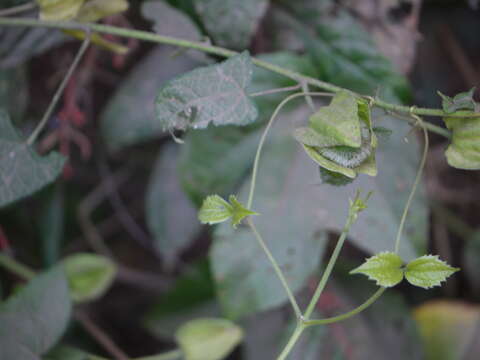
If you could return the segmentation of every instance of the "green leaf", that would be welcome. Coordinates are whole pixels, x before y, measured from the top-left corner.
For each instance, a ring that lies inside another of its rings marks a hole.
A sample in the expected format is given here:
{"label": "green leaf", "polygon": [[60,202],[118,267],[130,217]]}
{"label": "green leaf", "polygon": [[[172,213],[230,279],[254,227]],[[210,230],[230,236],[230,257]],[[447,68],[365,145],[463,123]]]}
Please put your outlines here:
{"label": "green leaf", "polygon": [[232,206],[232,225],[235,229],[239,223],[240,224],[243,219],[248,216],[253,215],[259,215],[259,214],[255,212],[245,208],[244,205],[239,202],[234,195],[230,195],[229,200],[229,201]]}
{"label": "green leaf", "polygon": [[331,171],[319,166],[319,171],[321,182],[324,184],[328,184],[336,186],[342,186],[347,185],[353,182],[354,179],[346,176],[340,173]]}
{"label": "green leaf", "polygon": [[467,110],[474,111],[476,110],[476,106],[475,102],[473,98],[476,88],[474,87],[467,92],[460,93],[454,96],[453,98],[445,95],[438,91],[438,95],[442,98],[442,107],[445,113],[451,114],[459,110]]}
{"label": "green leaf", "polygon": [[452,131],[452,141],[445,153],[448,163],[455,168],[471,170],[476,170],[480,169],[480,117],[474,118],[460,118],[448,117],[443,119],[448,129]]}
{"label": "green leaf", "polygon": [[159,155],[150,178],[145,198],[145,207],[146,219],[148,226],[154,237],[154,246],[158,253],[161,254],[168,265],[172,265],[179,254],[192,240],[201,227],[197,219],[197,210],[193,205],[184,192],[181,187],[177,169],[180,147],[175,144],[168,144],[166,148],[162,148]]}
{"label": "green leaf", "polygon": [[105,17],[117,14],[123,12],[127,10],[129,6],[128,0],[88,0],[80,9],[75,17],[75,21],[82,22],[95,22]]}
{"label": "green leaf", "polygon": [[205,28],[216,44],[226,47],[241,50],[248,48],[252,37],[256,32],[258,25],[266,10],[268,5],[268,0],[245,0],[241,1],[233,0],[194,0],[195,9],[200,17]]}
{"label": "green leaf", "polygon": [[200,206],[204,198],[210,194],[215,193],[226,196],[234,191],[236,186],[246,174],[253,161],[260,136],[259,132],[249,126],[245,127],[230,126],[220,127],[209,126],[209,128],[199,131],[189,131],[184,138],[185,143],[181,147],[181,154],[179,164],[179,171],[182,184],[185,190],[194,203]]}
{"label": "green leaf", "polygon": [[477,304],[472,304],[461,301],[435,300],[429,301],[415,308],[413,314],[419,328],[420,338],[423,342],[424,354],[424,360],[443,360],[476,359],[478,356],[478,344],[476,340],[476,336],[480,317],[480,309]]}
{"label": "green leaf", "polygon": [[95,356],[81,350],[68,346],[59,346],[49,352],[46,356],[42,357],[42,360],[107,360],[107,359]]}
{"label": "green leaf", "polygon": [[55,180],[62,170],[64,163],[64,157],[54,151],[47,156],[43,157],[38,156],[31,147],[22,141],[12,125],[8,116],[5,112],[0,109],[0,207],[3,207],[11,203],[28,196],[34,193]]}
{"label": "green leaf", "polygon": [[233,207],[226,201],[221,197],[217,195],[209,195],[204,201],[199,211],[198,216],[201,223],[210,225],[220,223],[225,221],[232,217],[233,213]]}
{"label": "green leaf", "polygon": [[82,302],[91,301],[99,298],[106,293],[113,282],[117,271],[115,264],[109,259],[103,256],[92,254],[80,253],[67,257],[62,261],[68,281],[72,299],[76,302]]}
{"label": "green leaf", "polygon": [[409,282],[413,285],[427,289],[441,285],[441,282],[446,281],[447,278],[454,273],[460,270],[459,268],[453,268],[443,261],[439,259],[437,255],[425,255],[414,260],[407,264],[405,272],[405,276],[408,282]]}
{"label": "green leaf", "polygon": [[13,123],[17,123],[23,119],[28,102],[29,95],[28,92],[28,86],[26,70],[22,65],[15,68],[6,70],[0,70],[0,109],[2,108],[6,110],[11,116]]}
{"label": "green leaf", "polygon": [[161,88],[156,99],[155,107],[157,120],[160,126],[166,130],[194,128],[198,129],[207,127],[210,122],[216,125],[226,125],[230,124],[245,125],[254,121],[258,115],[256,107],[246,92],[251,80],[252,72],[252,60],[246,51],[221,63],[196,69],[169,82]]}
{"label": "green leaf", "polygon": [[141,9],[143,17],[153,22],[153,29],[155,32],[164,36],[169,36],[176,37],[188,40],[199,40],[201,37],[200,33],[197,27],[187,15],[173,7],[164,1],[153,0],[143,1]]}
{"label": "green leaf", "polygon": [[64,332],[68,323],[71,312],[71,302],[66,279],[62,267],[57,267],[37,276],[16,294],[0,306],[0,359],[37,360],[44,354],[57,342]]}
{"label": "green leaf", "polygon": [[388,252],[384,252],[373,256],[368,259],[360,266],[350,272],[350,274],[364,274],[370,279],[376,281],[377,285],[384,287],[393,287],[402,281],[404,273],[401,267],[403,263],[402,259],[396,253]]}
{"label": "green leaf", "polygon": [[230,321],[225,319],[213,318],[206,318],[193,320],[185,324],[176,332],[175,336],[178,343],[186,360],[219,360],[223,359],[242,341],[243,335],[242,329]]}
{"label": "green leaf", "polygon": [[[313,272],[318,268],[326,241],[322,220],[319,216],[318,207],[324,201],[316,197],[318,188],[312,187],[310,180],[317,175],[316,168],[292,140],[290,122],[305,118],[311,112],[305,106],[295,111],[281,114],[266,145],[260,163],[254,205],[254,209],[263,215],[255,219],[255,224],[283,271],[293,292],[299,291]],[[219,301],[226,316],[231,319],[238,319],[282,305],[287,299],[285,291],[275,274],[267,257],[262,253],[254,236],[248,228],[233,229],[229,224],[221,224],[214,230],[213,241],[210,251],[210,258]],[[247,198],[250,187],[250,179],[246,179],[239,191],[239,198]],[[343,209],[349,203],[343,202]]]}
{"label": "green leaf", "polygon": [[358,114],[358,108],[357,101],[353,95],[346,91],[339,91],[334,97],[329,105],[321,108],[314,114],[310,118],[310,127],[321,135],[333,140],[331,144],[327,146],[342,145],[353,147],[361,147],[361,137],[360,122]]}
{"label": "green leaf", "polygon": [[39,15],[41,20],[52,21],[65,21],[74,19],[83,5],[86,0],[36,0],[38,5],[40,9],[40,13]]}
{"label": "green leaf", "polygon": [[185,55],[181,55],[171,58],[172,49],[168,47],[158,47],[134,68],[111,98],[101,116],[101,131],[104,140],[110,152],[117,151],[127,146],[153,139],[163,135],[162,125],[156,120],[154,106],[156,92],[159,84],[163,84],[174,76],[179,75],[199,65],[199,62]]}

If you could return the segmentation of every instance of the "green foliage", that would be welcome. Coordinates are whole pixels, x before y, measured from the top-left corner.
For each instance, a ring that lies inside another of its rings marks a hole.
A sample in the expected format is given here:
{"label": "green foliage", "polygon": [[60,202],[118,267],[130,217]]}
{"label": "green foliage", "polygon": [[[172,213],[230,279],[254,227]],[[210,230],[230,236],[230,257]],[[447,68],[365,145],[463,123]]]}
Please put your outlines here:
{"label": "green foliage", "polygon": [[403,280],[404,275],[408,282],[413,285],[427,289],[435,286],[439,286],[451,275],[460,269],[451,267],[443,261],[439,260],[438,256],[428,255],[422,256],[408,263],[405,268],[402,267],[403,261],[396,253],[388,252],[382,252],[366,260],[365,263],[350,272],[352,274],[363,274],[368,276],[370,280],[375,280],[379,286],[388,287],[393,287]]}
{"label": "green foliage", "polygon": [[445,95],[438,91],[438,95],[442,98],[442,107],[445,113],[452,114],[459,110],[464,110],[475,111],[476,107],[476,104],[473,98],[476,88],[474,87],[467,92],[460,93],[454,96],[453,98]]}
{"label": "green foliage", "polygon": [[362,101],[357,101],[352,94],[343,91],[336,94],[328,106],[323,107],[309,118],[309,127],[296,129],[294,136],[303,146],[307,154],[321,167],[331,172],[340,174],[349,178],[355,178],[358,173],[365,173],[374,177],[377,173],[375,161],[375,148],[377,143],[375,135],[372,130],[369,107]]}
{"label": "green foliage", "polygon": [[151,232],[154,236],[155,241],[154,245],[157,252],[163,256],[166,263],[170,265],[174,263],[179,253],[191,242],[195,235],[200,230],[200,225],[197,220],[197,210],[181,189],[177,168],[180,148],[175,144],[168,144],[166,149],[162,149],[150,177],[145,199],[145,210],[147,223]]}
{"label": "green foliage", "polygon": [[196,0],[194,4],[197,12],[208,33],[217,45],[240,50],[247,48],[250,43],[252,35],[255,34],[259,22],[263,16],[268,6],[268,0],[244,0],[240,2],[233,0]]}
{"label": "green foliage", "polygon": [[105,294],[113,282],[117,272],[116,265],[109,259],[100,255],[81,253],[77,253],[66,258],[62,261],[68,281],[72,299],[77,303],[95,300]]}
{"label": "green foliage", "polygon": [[0,207],[3,207],[34,193],[55,180],[62,170],[64,162],[64,158],[55,152],[43,157],[38,156],[30,146],[23,142],[11,123],[10,119],[4,111],[0,110],[0,154],[2,154],[0,158]]}
{"label": "green foliage", "polygon": [[252,215],[258,215],[258,213],[245,208],[236,198],[234,195],[230,195],[229,202],[226,201],[218,195],[209,195],[204,201],[199,211],[198,216],[199,220],[204,224],[215,224],[223,222],[231,218],[232,220],[232,227],[236,228],[245,217]]}
{"label": "green foliage", "polygon": [[0,69],[0,108],[5,110],[11,117],[13,123],[17,123],[23,118],[28,102],[28,84],[26,70],[23,66],[21,66],[11,69]]}
{"label": "green foliage", "polygon": [[385,287],[393,287],[403,280],[403,272],[401,268],[403,261],[397,254],[389,252],[383,252],[369,258],[360,266],[350,272],[352,274],[364,274],[370,279],[376,281],[377,285]]}
{"label": "green foliage", "polygon": [[49,350],[59,339],[65,330],[69,320],[71,311],[71,302],[67,282],[62,268],[57,266],[49,271],[37,276],[26,286],[0,306],[0,351],[0,359],[37,360]]}
{"label": "green foliage", "polygon": [[40,8],[40,19],[50,21],[70,20],[76,17],[80,9],[84,5],[85,0],[36,0]]}
{"label": "green foliage", "polygon": [[243,337],[243,333],[242,329],[233,323],[225,319],[209,318],[191,320],[179,328],[175,335],[177,341],[186,360],[220,360],[226,357],[241,341]]}
{"label": "green foliage", "polygon": [[444,120],[447,127],[452,133],[452,141],[445,153],[449,165],[461,169],[476,170],[480,169],[480,117],[470,118],[446,117]]}
{"label": "green foliage", "polygon": [[196,69],[169,82],[161,88],[156,98],[155,109],[157,120],[164,130],[180,129],[184,130],[191,127],[195,129],[206,128],[210,122],[216,125],[226,125],[230,124],[245,125],[255,120],[258,115],[257,108],[248,95],[246,91],[250,83],[252,74],[252,60],[246,51],[221,63]]}
{"label": "green foliage", "polygon": [[429,255],[425,255],[414,260],[407,264],[405,271],[405,278],[413,285],[427,289],[438,286],[450,276],[461,269],[457,268],[454,268],[438,258],[438,256]]}

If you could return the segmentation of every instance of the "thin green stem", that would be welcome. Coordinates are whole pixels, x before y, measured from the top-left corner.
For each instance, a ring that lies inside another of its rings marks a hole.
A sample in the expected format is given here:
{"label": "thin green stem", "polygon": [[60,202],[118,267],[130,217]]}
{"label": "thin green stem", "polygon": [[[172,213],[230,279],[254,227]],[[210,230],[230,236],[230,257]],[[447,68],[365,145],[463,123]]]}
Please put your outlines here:
{"label": "thin green stem", "polygon": [[304,324],[307,327],[317,325],[323,325],[330,324],[345,320],[358,314],[367,308],[371,305],[385,292],[386,288],[380,288],[367,300],[362,304],[356,308],[344,314],[333,317],[322,319],[305,321]]}
{"label": "thin green stem", "polygon": [[422,119],[416,115],[412,113],[411,115],[415,118],[420,125],[423,131],[424,137],[424,148],[422,157],[417,173],[415,180],[408,198],[401,218],[399,227],[397,233],[395,244],[395,254],[399,252],[401,237],[405,223],[408,212],[411,205],[412,200],[422,176],[423,170],[425,166],[429,145],[429,139],[428,132]]}
{"label": "thin green stem", "polygon": [[267,95],[279,93],[283,92],[287,92],[297,90],[301,88],[301,87],[298,83],[297,85],[286,87],[271,89],[257,92],[249,94],[249,97],[254,97]]}
{"label": "thin green stem", "polygon": [[12,7],[0,10],[0,15],[1,17],[15,15],[24,12],[35,9],[37,7],[36,3],[32,1],[32,2]]}
{"label": "thin green stem", "polygon": [[[145,31],[121,28],[113,26],[91,23],[64,22],[44,21],[35,19],[13,18],[2,18],[0,21],[0,26],[17,26],[40,27],[63,29],[83,30],[88,29],[95,32],[120,36],[158,43],[167,44],[186,48],[195,49],[203,52],[226,57],[230,57],[237,54],[237,52],[220,47],[210,45],[206,43],[190,41],[172,37],[160,35]],[[311,85],[327,91],[336,92],[346,89],[341,87],[310,77],[301,74],[255,58],[252,58],[253,63],[258,66],[293,79],[300,83],[305,82]],[[373,104],[384,109],[402,113],[411,113],[411,107],[386,102],[379,99],[375,98]],[[440,109],[422,108],[415,108],[412,112],[418,115],[433,116],[450,116]],[[456,117],[479,117],[480,114],[463,111],[455,114]],[[364,97],[363,95],[353,93],[357,96]]]}
{"label": "thin green stem", "polygon": [[251,210],[255,189],[260,157],[266,138],[271,127],[278,114],[285,105],[290,101],[296,98],[308,95],[309,96],[333,96],[333,93],[313,92],[306,93],[305,92],[292,94],[281,101],[274,111],[267,124],[259,142],[256,153],[252,172],[252,176],[249,194],[247,204],[247,208]]}
{"label": "thin green stem", "polygon": [[304,321],[308,321],[315,308],[316,305],[323,291],[330,276],[334,266],[337,260],[346,238],[349,232],[352,225],[355,221],[356,217],[356,213],[350,211],[347,221],[338,240],[336,245],[327,265],[325,270],[312,298],[303,316]]}
{"label": "thin green stem", "polygon": [[[448,139],[452,138],[451,137],[451,133],[448,129],[440,127],[428,122],[424,122],[424,127],[428,130],[433,133],[435,133]],[[417,124],[418,121],[410,116],[405,116],[404,114],[400,114],[390,111],[388,111],[389,114],[402,120],[404,120],[408,122],[413,125]]]}
{"label": "thin green stem", "polygon": [[17,275],[22,278],[26,279],[30,279],[34,277],[35,276],[35,272],[26,266],[20,263],[13,258],[3,254],[0,254],[0,266]]}
{"label": "thin green stem", "polygon": [[259,233],[252,221],[251,218],[247,218],[246,224],[248,224],[252,231],[260,246],[268,258],[277,276],[281,282],[287,294],[297,319],[301,317],[301,312],[297,302],[290,288],[284,275],[277,262],[270,251],[268,247]]}
{"label": "thin green stem", "polygon": [[305,328],[305,326],[301,323],[299,323],[295,329],[286,345],[280,354],[277,358],[277,360],[282,360],[286,359],[289,354],[298,340],[300,336]]}
{"label": "thin green stem", "polygon": [[87,35],[83,41],[81,46],[68,70],[59,87],[53,97],[48,107],[41,120],[37,126],[28,139],[27,142],[28,145],[32,145],[36,140],[43,129],[47,123],[55,107],[60,99],[63,92],[70,79],[78,65],[82,57],[87,49],[90,42],[90,37],[87,32]]}

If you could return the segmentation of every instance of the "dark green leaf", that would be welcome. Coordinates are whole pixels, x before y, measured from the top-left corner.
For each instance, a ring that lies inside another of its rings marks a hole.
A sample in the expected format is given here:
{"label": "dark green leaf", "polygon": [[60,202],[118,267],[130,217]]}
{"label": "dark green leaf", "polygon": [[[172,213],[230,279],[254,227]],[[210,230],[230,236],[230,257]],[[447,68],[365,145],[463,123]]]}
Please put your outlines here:
{"label": "dark green leaf", "polygon": [[83,351],[76,348],[64,346],[58,346],[41,359],[46,360],[107,360],[107,359],[95,356],[87,353]]}
{"label": "dark green leaf", "polygon": [[168,47],[156,48],[145,60],[139,63],[110,100],[101,116],[101,127],[104,140],[111,151],[118,150],[126,146],[158,137],[163,133],[162,125],[155,118],[154,110],[155,94],[159,85],[176,76],[199,65],[198,61],[184,55],[171,58],[172,49]]}
{"label": "dark green leaf", "polygon": [[61,267],[56,267],[38,276],[0,307],[0,359],[31,360],[39,360],[59,339],[65,330],[69,320],[71,311],[71,302],[67,282]]}
{"label": "dark green leaf", "polygon": [[8,116],[5,112],[0,109],[0,208],[34,193],[55,180],[62,170],[64,162],[64,158],[55,152],[43,157],[38,156],[30,146],[23,142],[12,125]]}
{"label": "dark green leaf", "polygon": [[319,167],[320,181],[321,180],[322,184],[327,184],[337,186],[342,186],[347,185],[353,182],[355,180],[340,173],[331,171],[326,169],[322,167]]}
{"label": "dark green leaf", "polygon": [[203,24],[214,41],[218,45],[239,50],[243,50],[249,46],[252,37],[255,33],[259,23],[267,8],[268,4],[268,0],[245,0],[241,1],[231,0],[195,0],[195,8],[201,19]]}
{"label": "dark green leaf", "polygon": [[166,130],[194,128],[206,128],[210,122],[216,125],[226,125],[230,124],[241,125],[246,125],[256,120],[258,113],[257,108],[246,92],[251,80],[252,72],[252,62],[248,53],[244,52],[221,63],[196,69],[169,82],[161,88],[155,102],[156,115],[159,126]]}
{"label": "dark green leaf", "polygon": [[191,320],[179,328],[175,335],[177,341],[182,351],[185,360],[220,360],[225,358],[242,340],[243,336],[243,332],[241,328],[230,321],[225,319],[215,318],[203,318],[201,319]]}
{"label": "dark green leaf", "polygon": [[186,196],[181,187],[177,169],[178,157],[180,149],[179,145],[170,144],[166,149],[162,148],[150,179],[146,194],[145,204],[146,220],[150,230],[154,236],[155,241],[154,245],[159,254],[163,255],[166,262],[171,264],[182,250],[193,240],[193,238],[200,228],[200,224],[197,219],[197,210]]}
{"label": "dark green leaf", "polygon": [[465,110],[474,111],[476,110],[476,106],[475,102],[473,98],[476,88],[474,87],[467,92],[460,93],[456,95],[452,98],[448,96],[444,95],[438,91],[438,95],[442,98],[442,107],[445,113],[451,114],[459,110]]}
{"label": "dark green leaf", "polygon": [[24,66],[20,66],[12,69],[5,70],[0,70],[0,108],[6,109],[6,112],[10,114],[13,122],[18,123],[23,118],[28,102],[28,86],[26,73]]}
{"label": "dark green leaf", "polygon": [[200,40],[200,34],[195,24],[191,21],[189,17],[180,11],[169,5],[166,2],[157,0],[150,0],[142,2],[142,15],[147,19],[152,21],[154,31],[159,34],[165,36],[171,36],[189,40]]}
{"label": "dark green leaf", "polygon": [[[296,292],[304,286],[306,280],[319,265],[325,238],[324,233],[319,232],[322,222],[318,221],[318,202],[312,198],[312,187],[308,180],[312,170],[315,174],[316,169],[291,139],[289,120],[306,117],[310,110],[303,108],[296,112],[282,115],[279,119],[271,143],[267,146],[260,162],[260,169],[256,187],[257,191],[253,208],[261,214],[254,221],[286,276],[292,289]],[[233,230],[229,224],[221,224],[215,230],[210,256],[219,299],[227,317],[236,319],[280,305],[286,301],[287,297],[266,256],[261,250],[250,229],[244,228]],[[247,180],[239,192],[239,199],[246,198],[251,181]],[[344,207],[349,203],[345,202]]]}
{"label": "dark green leaf", "polygon": [[72,299],[76,302],[83,302],[95,300],[102,296],[109,288],[113,282],[117,271],[116,266],[110,259],[100,255],[84,253],[77,253],[66,258],[62,261],[68,281]]}

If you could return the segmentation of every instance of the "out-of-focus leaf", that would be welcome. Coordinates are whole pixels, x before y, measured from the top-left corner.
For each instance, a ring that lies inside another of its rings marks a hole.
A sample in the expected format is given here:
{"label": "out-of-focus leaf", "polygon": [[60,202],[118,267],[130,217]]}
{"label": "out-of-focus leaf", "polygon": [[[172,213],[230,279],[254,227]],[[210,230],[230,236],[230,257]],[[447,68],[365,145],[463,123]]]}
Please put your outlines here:
{"label": "out-of-focus leaf", "polygon": [[389,99],[397,97],[405,100],[408,94],[407,83],[403,77],[396,73],[391,64],[377,49],[370,36],[354,18],[344,10],[333,11],[324,11],[323,7],[326,2],[318,1],[306,1],[299,5],[283,0],[284,4],[288,10],[288,14],[284,12],[288,24],[300,35],[303,40],[305,50],[309,52],[322,80],[328,81],[358,92],[373,95],[381,87],[385,97]]}
{"label": "out-of-focus leaf", "polygon": [[475,111],[476,106],[475,102],[473,98],[476,88],[474,87],[467,92],[460,93],[454,96],[453,98],[445,95],[438,91],[438,95],[442,98],[442,107],[445,113],[451,114],[459,110],[464,110]]}
{"label": "out-of-focus leaf", "polygon": [[[312,186],[308,182],[309,170],[314,170],[306,157],[300,152],[290,136],[288,119],[307,116],[305,108],[301,108],[294,113],[284,114],[278,119],[277,130],[273,136],[260,162],[255,202],[253,206],[262,215],[255,218],[254,221],[280,266],[283,270],[291,288],[296,291],[303,287],[306,280],[318,266],[325,243],[324,233],[317,232],[322,224],[315,221],[315,215],[318,210],[318,202],[312,199]],[[281,305],[287,298],[284,290],[276,276],[265,254],[261,252],[255,237],[247,227],[233,230],[229,224],[221,224],[215,230],[210,256],[219,299],[226,316],[232,319],[238,319],[253,313]],[[246,181],[239,193],[240,200],[247,197],[250,181]],[[348,206],[346,201],[343,206]]]}
{"label": "out-of-focus leaf", "polygon": [[178,328],[182,324],[191,319],[199,317],[215,317],[220,315],[219,310],[214,301],[215,295],[214,286],[207,261],[202,261],[191,266],[187,273],[180,276],[171,290],[161,296],[152,308],[147,314],[143,322],[150,332],[159,337],[170,337]]}
{"label": "out-of-focus leaf", "polygon": [[24,67],[20,66],[12,69],[0,69],[0,107],[6,110],[11,116],[13,122],[16,123],[22,119],[28,103],[28,87],[26,73]]}
{"label": "out-of-focus leaf", "polygon": [[163,255],[166,262],[170,264],[174,261],[179,252],[185,248],[191,241],[200,228],[200,224],[197,219],[197,213],[196,209],[182,190],[177,170],[178,155],[180,150],[178,145],[171,144],[165,149],[162,148],[152,174],[150,178],[145,200],[146,206],[146,220],[150,230],[154,236],[155,240],[155,248],[159,254]]}
{"label": "out-of-focus leaf", "polygon": [[401,267],[403,263],[402,259],[396,254],[392,252],[382,252],[368,259],[360,266],[351,271],[350,274],[364,274],[370,279],[376,281],[377,285],[385,287],[392,287],[399,283],[403,280],[404,273]]}
{"label": "out-of-focus leaf", "polygon": [[452,131],[452,141],[445,153],[448,163],[452,166],[456,168],[471,170],[476,170],[480,169],[480,117],[476,118],[459,118],[449,117],[444,119],[447,128]]}
{"label": "out-of-focus leaf", "polygon": [[92,355],[85,352],[76,348],[65,346],[59,346],[50,351],[47,356],[42,357],[42,360],[107,360],[107,359]]}
{"label": "out-of-focus leaf", "polygon": [[259,22],[263,16],[268,6],[268,0],[245,0],[241,1],[231,0],[195,0],[195,8],[201,19],[203,24],[216,44],[230,48],[242,50],[248,47],[252,37],[255,33]]}
{"label": "out-of-focus leaf", "polygon": [[7,68],[16,67],[32,57],[40,54],[47,50],[64,42],[67,38],[60,32],[50,30],[52,29],[42,28],[12,27],[4,27],[0,29],[0,68]]}
{"label": "out-of-focus leaf", "polygon": [[187,193],[197,206],[200,206],[204,198],[213,193],[217,193],[222,196],[228,195],[246,174],[253,161],[260,134],[249,127],[238,127],[234,126],[220,127],[211,126],[207,129],[199,131],[190,131],[184,139],[185,143],[181,148],[179,168],[182,184]]}
{"label": "out-of-focus leaf", "polygon": [[80,9],[75,19],[76,21],[83,22],[95,22],[105,17],[126,11],[129,6],[128,0],[88,0]]}
{"label": "out-of-focus leaf", "polygon": [[240,327],[228,320],[217,318],[204,318],[190,321],[180,327],[175,336],[178,343],[186,360],[220,360],[225,358],[242,340],[243,336],[243,332]]}
{"label": "out-of-focus leaf", "polygon": [[[478,335],[478,323],[480,320],[480,314],[479,307],[462,302],[446,301],[430,301],[418,307],[414,310],[414,317],[418,324],[425,351],[425,360],[454,360],[466,358],[466,352],[470,343],[475,342]],[[478,352],[472,357],[467,357],[472,359],[478,357]]]}
{"label": "out-of-focus leaf", "polygon": [[180,11],[163,1],[155,0],[150,0],[142,2],[142,9],[141,7],[142,14],[145,18],[153,22],[153,30],[160,35],[177,37],[188,40],[200,40],[200,34],[195,24],[191,21],[189,17]]}
{"label": "out-of-focus leaf", "polygon": [[23,142],[12,125],[8,116],[4,111],[0,109],[0,207],[3,207],[13,202],[28,196],[34,193],[55,180],[62,170],[64,162],[64,157],[55,152],[43,157],[38,156],[30,146]]}
{"label": "out-of-focus leaf", "polygon": [[195,129],[206,128],[210,122],[216,125],[246,125],[256,120],[258,113],[256,106],[247,94],[247,89],[250,83],[253,69],[252,61],[248,53],[244,52],[220,63],[196,69],[172,80],[161,88],[156,99],[155,106],[157,121],[162,128],[166,130],[180,129],[184,130],[191,127]]}
{"label": "out-of-focus leaf", "polygon": [[39,360],[59,339],[65,330],[69,320],[71,311],[71,302],[67,282],[61,266],[37,276],[26,286],[0,306],[0,351],[0,359],[33,360]]}
{"label": "out-of-focus leaf", "polygon": [[459,268],[454,268],[438,258],[438,256],[429,255],[425,255],[414,260],[407,264],[405,271],[405,279],[413,285],[427,289],[436,286],[440,286],[442,281],[443,283],[446,279],[454,273],[460,270]]}
{"label": "out-of-focus leaf", "polygon": [[103,295],[109,288],[113,282],[117,270],[115,264],[109,259],[100,255],[84,253],[79,253],[63,259],[63,264],[68,281],[72,299],[76,302],[84,302],[97,299]]}
{"label": "out-of-focus leaf", "polygon": [[155,118],[154,110],[155,94],[160,84],[199,65],[199,63],[186,56],[171,57],[172,48],[167,47],[155,49],[145,60],[141,61],[123,83],[109,102],[101,116],[101,127],[104,140],[111,151],[116,151],[126,146],[131,145],[160,136],[163,132],[162,125]]}
{"label": "out-of-focus leaf", "polygon": [[65,21],[70,20],[75,18],[83,4],[84,4],[85,0],[36,0],[37,3],[40,9],[40,13],[39,15],[41,20],[52,21]]}

